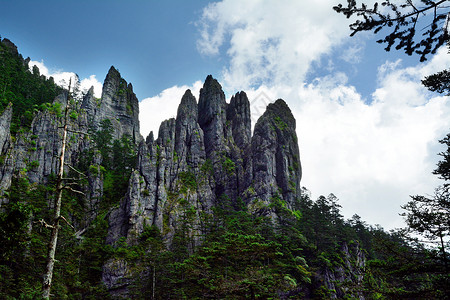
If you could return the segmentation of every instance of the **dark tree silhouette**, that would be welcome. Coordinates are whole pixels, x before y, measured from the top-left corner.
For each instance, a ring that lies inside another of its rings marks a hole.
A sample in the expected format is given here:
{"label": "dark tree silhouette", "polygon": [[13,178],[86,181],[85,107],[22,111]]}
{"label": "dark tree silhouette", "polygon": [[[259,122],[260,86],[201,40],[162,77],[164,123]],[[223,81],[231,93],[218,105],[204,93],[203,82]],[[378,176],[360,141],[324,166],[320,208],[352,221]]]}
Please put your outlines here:
{"label": "dark tree silhouette", "polygon": [[406,222],[410,230],[419,234],[430,240],[432,242],[436,240],[441,254],[440,258],[444,264],[446,273],[448,273],[448,265],[446,255],[445,242],[450,232],[450,203],[448,189],[443,187],[438,187],[432,197],[427,197],[419,195],[411,196],[412,200],[402,207],[407,212],[400,214],[406,218]]}
{"label": "dark tree silhouette", "polygon": [[[396,50],[403,49],[407,55],[411,55],[415,53],[420,55],[420,61],[426,61],[427,55],[436,53],[437,49],[445,43],[448,39],[448,21],[447,17],[449,10],[448,5],[450,1],[446,0],[437,1],[421,0],[415,5],[412,0],[405,0],[400,4],[387,0],[388,1],[376,2],[371,9],[363,2],[359,7],[355,0],[347,0],[347,8],[340,4],[332,8],[339,13],[343,13],[348,18],[356,15],[358,19],[350,25],[351,37],[358,32],[367,31],[379,32],[384,28],[389,28],[392,32],[376,42],[387,44],[385,50],[389,52],[394,44]],[[422,37],[417,39],[418,31],[422,31]]]}

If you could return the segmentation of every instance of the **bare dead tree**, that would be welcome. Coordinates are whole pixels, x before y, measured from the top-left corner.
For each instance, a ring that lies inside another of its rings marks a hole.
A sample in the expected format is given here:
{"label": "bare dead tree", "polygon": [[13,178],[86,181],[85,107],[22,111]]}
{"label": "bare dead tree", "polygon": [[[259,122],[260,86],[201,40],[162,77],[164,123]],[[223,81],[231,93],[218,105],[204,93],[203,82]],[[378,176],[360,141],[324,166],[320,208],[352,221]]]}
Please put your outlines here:
{"label": "bare dead tree", "polygon": [[[59,229],[61,220],[66,222],[73,230],[74,228],[61,214],[62,196],[65,189],[75,193],[84,194],[80,191],[76,190],[71,187],[73,184],[69,183],[65,184],[64,182],[73,178],[64,178],[64,166],[66,166],[65,159],[65,155],[67,140],[67,133],[72,131],[68,127],[68,121],[71,98],[70,87],[71,83],[69,81],[69,87],[67,99],[67,103],[64,114],[64,122],[62,127],[63,131],[61,152],[59,158],[59,169],[56,182],[56,199],[54,205],[53,224],[47,224],[42,219],[40,223],[45,223],[45,228],[46,227],[51,228],[51,235],[48,248],[46,271],[43,278],[43,291],[42,295],[43,299],[50,299],[50,292],[52,284],[53,272],[55,261],[55,256],[57,244]],[[80,174],[81,176],[86,176],[73,168],[74,167],[68,166]]]}

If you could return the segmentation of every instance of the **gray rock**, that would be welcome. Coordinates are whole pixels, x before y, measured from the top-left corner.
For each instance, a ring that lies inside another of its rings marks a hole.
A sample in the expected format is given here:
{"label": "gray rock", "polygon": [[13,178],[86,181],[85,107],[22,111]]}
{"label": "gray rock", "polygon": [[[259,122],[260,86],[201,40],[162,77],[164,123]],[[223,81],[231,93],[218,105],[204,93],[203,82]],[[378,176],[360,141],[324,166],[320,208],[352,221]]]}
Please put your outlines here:
{"label": "gray rock", "polygon": [[200,95],[198,107],[198,122],[204,133],[205,150],[208,157],[212,156],[216,152],[224,151],[226,147],[225,144],[227,135],[226,132],[226,116],[227,104],[225,100],[225,96],[219,83],[210,74],[206,79],[202,89],[200,91]]}
{"label": "gray rock", "polygon": [[103,86],[101,99],[97,99],[93,96],[93,92],[88,92],[84,99],[81,107],[89,113],[88,118],[93,126],[93,130],[98,130],[100,122],[106,119],[111,121],[114,129],[113,134],[114,139],[119,139],[125,134],[130,136],[137,144],[143,139],[139,132],[139,109],[138,100],[133,91],[132,85],[127,83],[121,76],[119,72],[112,65],[105,79]]}
{"label": "gray rock", "polygon": [[132,282],[132,277],[133,275],[130,268],[125,260],[117,259],[110,259],[103,267],[102,277],[102,281],[110,292],[111,296],[115,298],[123,299],[127,299],[129,294],[128,287]]}
{"label": "gray rock", "polygon": [[2,155],[6,152],[9,147],[10,141],[10,129],[12,114],[12,103],[10,103],[0,116],[0,155]]}
{"label": "gray rock", "polygon": [[291,208],[295,201],[300,195],[300,190],[301,168],[297,138],[295,130],[295,120],[290,110],[284,101],[280,99],[273,104],[269,104],[265,113],[260,117],[255,126],[254,133],[252,140],[252,186],[255,194],[251,196],[251,201],[261,201],[266,204],[270,204],[273,197],[277,196],[286,202],[288,208]]}
{"label": "gray rock", "polygon": [[213,190],[217,201],[224,205],[231,205],[235,204],[238,194],[238,175],[240,168],[236,166],[241,164],[242,159],[240,150],[234,141],[231,127],[227,121],[227,104],[225,100],[225,96],[219,83],[210,74],[206,79],[202,89],[200,91],[200,95],[198,107],[198,122],[204,134],[204,142],[206,154],[206,158],[211,162],[214,172],[214,185]]}
{"label": "gray rock", "polygon": [[[345,242],[341,248],[340,255],[341,259],[339,264],[331,270],[327,267],[318,273],[317,279],[323,282],[326,287],[331,291],[331,299],[341,299],[345,297],[353,299],[365,299],[365,298],[362,292],[363,288],[363,280],[364,270],[366,262],[366,258],[357,242],[349,247]],[[348,286],[353,286],[355,290],[349,290]]]}
{"label": "gray rock", "polygon": [[251,122],[250,105],[249,101],[245,92],[241,91],[240,93],[236,93],[231,99],[227,109],[227,119],[231,126],[233,138],[236,144],[241,150],[245,151],[247,148],[251,141]]}
{"label": "gray rock", "polygon": [[[12,104],[10,103],[0,116],[0,178],[0,205],[8,199],[2,199],[3,193],[9,188],[10,184],[10,169],[7,165],[7,155],[10,145],[11,141],[10,134],[10,129],[12,114]],[[11,163],[11,159],[9,159],[9,163]]]}

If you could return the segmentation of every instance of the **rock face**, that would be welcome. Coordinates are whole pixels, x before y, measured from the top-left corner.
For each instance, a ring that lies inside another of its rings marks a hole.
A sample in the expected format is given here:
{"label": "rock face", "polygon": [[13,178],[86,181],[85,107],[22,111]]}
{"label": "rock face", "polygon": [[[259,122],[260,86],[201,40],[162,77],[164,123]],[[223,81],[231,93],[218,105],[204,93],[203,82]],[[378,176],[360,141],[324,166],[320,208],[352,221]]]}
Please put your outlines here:
{"label": "rock face", "polygon": [[127,83],[121,76],[119,72],[112,65],[105,79],[103,86],[102,95],[100,99],[96,99],[93,95],[93,88],[85,96],[82,103],[81,108],[87,110],[89,123],[93,125],[93,130],[98,130],[100,122],[103,120],[108,119],[112,122],[114,130],[113,135],[113,139],[118,139],[125,135],[129,135],[135,141],[140,141],[142,138],[139,132],[139,104],[136,95],[134,94],[132,85]]}
{"label": "rock face", "polygon": [[0,155],[5,153],[10,143],[10,128],[12,113],[12,106],[11,102],[5,110],[4,110],[0,116]]}
{"label": "rock face", "polygon": [[252,151],[252,164],[253,168],[252,175],[252,182],[254,187],[255,195],[251,197],[252,201],[262,201],[267,204],[270,203],[272,197],[277,196],[286,201],[289,208],[291,208],[300,192],[300,181],[302,173],[299,157],[299,151],[295,127],[295,120],[290,110],[284,101],[280,99],[274,103],[269,105],[266,111],[256,123],[251,147]]}
{"label": "rock face", "polygon": [[9,147],[10,143],[10,128],[12,113],[12,104],[9,104],[7,108],[4,110],[0,116],[0,157],[1,161],[0,168],[0,206],[7,199],[2,199],[3,194],[9,187],[8,171],[8,167],[5,163],[7,159],[7,151]]}
{"label": "rock face", "polygon": [[[198,103],[189,89],[181,99],[176,118],[167,120],[162,123],[156,141],[151,133],[139,146],[137,166],[130,179],[128,191],[121,203],[109,216],[109,228],[107,242],[114,245],[120,238],[125,238],[128,244],[136,244],[139,236],[147,226],[155,225],[159,228],[169,249],[174,235],[182,227],[185,220],[189,220],[190,230],[186,233],[193,242],[192,248],[201,241],[198,237],[207,230],[202,227],[202,216],[211,215],[213,206],[233,208],[243,204],[248,206],[251,212],[269,215],[275,214],[269,207],[274,198],[285,201],[290,207],[300,195],[299,183],[301,178],[301,170],[294,119],[285,102],[281,99],[269,106],[255,127],[255,134],[251,136],[250,104],[244,92],[237,93],[227,105],[221,86],[212,76],[208,76],[201,91]],[[119,291],[115,296],[126,296],[126,290],[119,288],[122,284],[120,280],[112,280],[117,265],[122,263],[110,261],[103,269],[104,281],[109,289]]]}
{"label": "rock face", "polygon": [[[144,140],[139,133],[138,102],[131,85],[126,82],[112,66],[105,79],[101,99],[95,98],[92,87],[77,104],[70,103],[73,113],[68,119],[70,129],[65,159],[68,165],[85,168],[87,179],[81,188],[85,194],[84,200],[85,217],[76,226],[77,230],[85,228],[96,216],[104,198],[105,181],[103,164],[114,159],[114,154],[105,154],[94,138],[100,134],[105,120],[111,123],[111,129],[102,133],[113,141],[128,137],[137,148],[136,163],[131,172],[126,191],[113,205],[106,217],[109,224],[106,243],[114,245],[121,239],[132,245],[138,244],[140,236],[148,226],[155,226],[160,230],[167,247],[171,247],[175,236],[184,228],[182,233],[191,241],[190,250],[201,243],[202,235],[207,232],[204,219],[212,216],[214,207],[219,206],[225,209],[236,209],[246,205],[251,213],[276,216],[270,205],[274,199],[285,202],[288,207],[292,206],[301,193],[299,187],[301,172],[294,117],[282,99],[268,106],[266,111],[256,124],[253,137],[251,133],[250,103],[245,92],[236,93],[227,104],[220,84],[211,75],[207,77],[200,92],[198,103],[191,91],[187,90],[182,98],[175,118],[164,121],[161,125],[156,140],[152,133]],[[31,184],[46,184],[52,174],[56,174],[59,167],[58,155],[61,151],[61,126],[65,109],[69,103],[67,92],[57,97],[49,108],[35,115],[30,131],[18,134],[13,142],[8,133],[11,120],[11,105],[0,115],[0,154],[2,158],[0,169],[0,192],[8,190],[14,178],[26,176]],[[126,296],[128,283],[132,271],[125,261],[115,259],[107,262],[103,268],[103,281],[114,296]],[[66,174],[73,171],[67,166]]]}
{"label": "rock face", "polygon": [[366,263],[366,258],[358,243],[354,243],[349,247],[345,242],[341,248],[341,255],[342,259],[340,265],[339,265],[333,269],[326,267],[320,275],[320,280],[322,280],[325,286],[332,292],[330,296],[333,299],[340,299],[345,296],[350,297],[353,299],[365,299],[362,291],[364,270]]}
{"label": "rock face", "polygon": [[[31,184],[46,184],[50,175],[56,174],[59,167],[59,161],[58,157],[61,151],[61,125],[64,121],[64,112],[67,105],[68,94],[65,92],[57,97],[47,109],[36,114],[32,122],[30,130],[17,134],[14,144],[9,142],[9,128],[11,120],[11,107],[7,108],[0,118],[1,128],[6,132],[0,136],[1,153],[3,160],[0,170],[0,198],[2,193],[10,188],[13,178],[22,176],[27,178]],[[74,113],[68,117],[69,130],[68,134],[65,161],[68,165],[77,166],[81,163],[87,150],[92,148],[92,134],[99,130],[101,122],[105,120],[110,120],[112,125],[112,138],[118,139],[125,135],[130,136],[134,142],[142,141],[142,137],[139,133],[138,108],[138,101],[132,90],[131,84],[127,84],[115,68],[112,66],[104,82],[105,89],[101,99],[94,99],[92,87],[80,103],[71,104],[71,109]],[[82,187],[86,195],[85,199],[86,213],[86,223],[97,215],[97,207],[102,196],[103,180],[100,170],[88,172],[88,186]],[[96,153],[91,163],[98,168],[102,161],[102,156]],[[70,173],[68,166],[64,172]]]}
{"label": "rock face", "polygon": [[[228,105],[220,85],[212,76],[208,76],[201,91],[198,105],[190,90],[186,91],[179,106],[176,119],[170,119],[161,123],[157,140],[151,135],[139,144],[138,164],[130,179],[128,192],[121,204],[110,216],[109,243],[114,243],[121,237],[126,237],[128,243],[132,243],[143,230],[145,226],[155,225],[163,231],[169,245],[179,218],[187,206],[195,207],[196,211],[209,213],[214,205],[235,205],[238,198],[251,207],[264,207],[266,213],[270,204],[274,197],[285,201],[289,208],[300,194],[301,169],[294,117],[284,101],[280,100],[268,106],[266,113],[258,120],[253,137],[251,135],[250,106],[245,92],[236,93]],[[196,228],[200,233],[203,228]]]}

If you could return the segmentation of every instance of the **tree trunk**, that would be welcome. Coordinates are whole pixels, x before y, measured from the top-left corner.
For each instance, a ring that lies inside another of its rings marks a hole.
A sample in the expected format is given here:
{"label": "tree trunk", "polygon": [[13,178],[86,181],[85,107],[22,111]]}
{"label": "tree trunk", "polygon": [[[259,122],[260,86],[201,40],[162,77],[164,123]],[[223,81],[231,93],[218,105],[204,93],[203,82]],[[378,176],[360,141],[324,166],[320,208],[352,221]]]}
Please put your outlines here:
{"label": "tree trunk", "polygon": [[43,278],[43,293],[42,295],[43,299],[50,299],[50,288],[51,290],[53,272],[55,260],[55,255],[58,237],[60,216],[62,197],[63,186],[64,162],[66,144],[68,121],[69,95],[67,103],[65,110],[64,128],[62,141],[62,146],[60,158],[59,162],[60,166],[57,178],[57,184],[56,191],[57,197],[55,202],[55,206],[54,217],[50,241],[48,247],[48,251],[46,272]]}
{"label": "tree trunk", "polygon": [[155,285],[156,281],[155,274],[155,265],[153,265],[153,276],[152,291],[152,299],[154,300],[155,298]]}
{"label": "tree trunk", "polygon": [[439,233],[439,234],[441,245],[441,250],[443,258],[446,274],[450,273],[449,272],[445,249],[444,242],[441,230]]}

